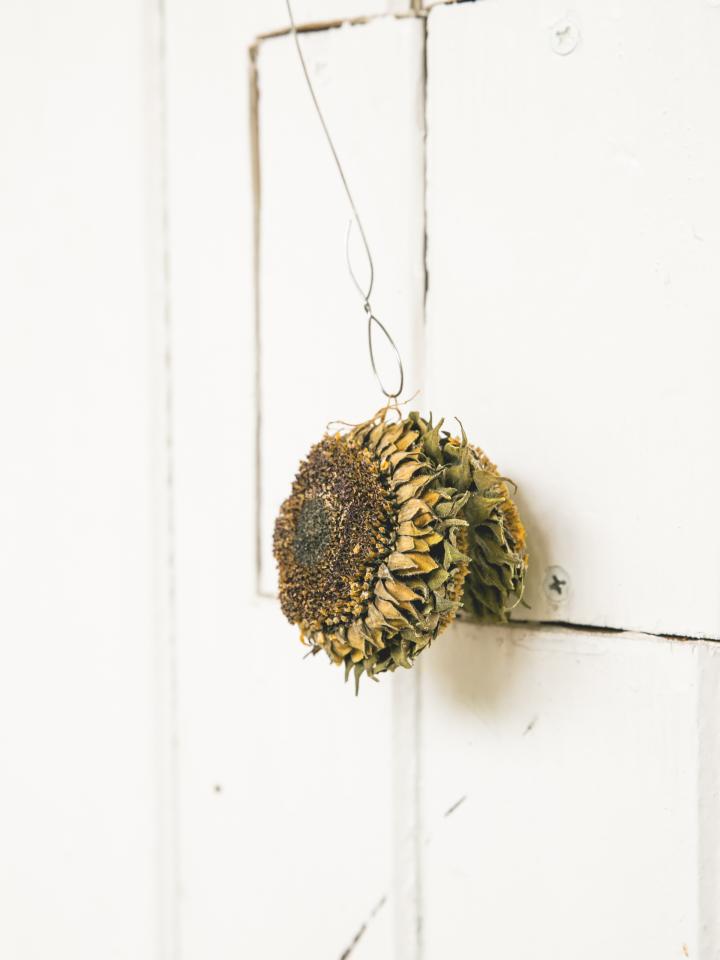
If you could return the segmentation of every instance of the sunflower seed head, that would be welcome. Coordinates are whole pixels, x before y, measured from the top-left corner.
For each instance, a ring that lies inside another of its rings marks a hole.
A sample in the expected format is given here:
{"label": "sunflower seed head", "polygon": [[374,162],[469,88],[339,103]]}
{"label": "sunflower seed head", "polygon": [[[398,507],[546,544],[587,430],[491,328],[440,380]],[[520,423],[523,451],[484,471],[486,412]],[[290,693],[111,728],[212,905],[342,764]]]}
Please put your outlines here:
{"label": "sunflower seed head", "polygon": [[279,571],[281,607],[289,620],[300,625],[301,637],[314,653],[323,648],[332,662],[345,664],[346,680],[352,672],[357,684],[363,672],[374,678],[382,672],[411,667],[416,656],[450,624],[459,610],[484,622],[503,621],[522,593],[527,560],[524,531],[506,484],[483,452],[469,444],[462,428],[459,440],[417,413],[390,423],[387,410],[346,433],[327,436],[313,448],[301,467],[275,524],[274,549]]}

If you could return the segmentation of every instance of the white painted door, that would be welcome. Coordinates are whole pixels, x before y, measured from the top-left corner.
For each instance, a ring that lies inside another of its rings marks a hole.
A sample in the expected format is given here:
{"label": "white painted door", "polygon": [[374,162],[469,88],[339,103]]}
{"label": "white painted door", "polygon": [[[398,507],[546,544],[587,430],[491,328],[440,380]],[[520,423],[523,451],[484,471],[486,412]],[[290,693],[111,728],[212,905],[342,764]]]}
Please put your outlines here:
{"label": "white painted door", "polygon": [[[242,804],[223,799],[222,829],[207,849],[211,773],[188,762],[186,788],[205,792],[185,826],[185,843],[204,846],[187,877],[191,944],[201,944],[218,915],[234,919],[213,942],[215,951],[254,944],[255,928],[280,902],[288,923],[268,932],[267,956],[289,949],[321,956],[415,957],[707,957],[718,950],[717,728],[718,660],[712,640],[720,636],[717,547],[687,515],[702,502],[707,530],[719,528],[711,493],[718,480],[717,446],[711,441],[718,389],[709,369],[717,348],[717,300],[713,278],[719,193],[712,182],[720,141],[708,128],[715,15],[710,6],[684,14],[677,4],[600,12],[489,2],[435,6],[427,17],[389,17],[315,30],[302,38],[314,83],[367,225],[378,269],[377,310],[397,335],[420,406],[456,416],[520,486],[519,500],[530,531],[532,557],[526,623],[503,629],[453,628],[409,675],[393,677],[355,702],[328,666],[304,662],[273,601],[272,523],[297,462],[331,418],[355,420],[377,404],[364,352],[362,316],[344,267],[345,203],[287,34],[259,40],[252,57],[257,240],[255,338],[246,326],[245,397],[257,396],[259,425],[252,472],[230,434],[198,426],[243,482],[242,523],[258,538],[255,617],[271,654],[255,650],[232,585],[222,588],[236,623],[210,667],[203,646],[190,658],[192,687],[200,672],[225,692],[207,730],[229,778],[261,772],[268,791],[246,790]],[[251,766],[237,762],[238,727],[252,718],[279,744],[277,766],[254,754]],[[276,791],[314,797],[312,812],[284,816],[266,864],[255,842],[281,814]],[[365,824],[338,844],[321,829],[348,807],[348,776]],[[252,919],[228,906],[261,858]],[[187,380],[193,386],[207,334],[198,324],[188,338]],[[313,733],[297,740],[287,732],[288,710]],[[238,393],[236,366],[227,374],[225,403]],[[239,697],[233,675],[247,681],[258,692]],[[209,692],[205,689],[188,715],[197,721]],[[320,891],[315,910],[301,892]],[[222,497],[208,507],[221,523]],[[195,457],[195,433],[186,435],[188,455]],[[698,558],[686,577],[682,559]]]}
{"label": "white painted door", "polygon": [[720,8],[711,2],[627,0],[606,8],[535,0],[434,3],[295,0],[311,75],[362,213],[378,270],[374,306],[401,346],[413,405],[462,422],[517,485],[531,551],[528,607],[509,628],[455,624],[412,669],[354,693],[321,658],[309,660],[277,606],[270,540],[273,520],[300,458],[331,421],[369,416],[381,403],[366,359],[364,316],[345,269],[346,205],[297,64],[283,3],[182,0],[126,7],[108,2],[63,10],[37,0],[2,10],[2,375],[7,463],[3,480],[2,785],[0,956],[11,958],[274,958],[648,960],[720,957],[720,646],[717,384],[720,135],[715,122]]}
{"label": "white painted door", "polygon": [[167,889],[171,886],[172,799],[166,744],[169,734],[166,551],[165,388],[157,149],[158,74],[153,56],[159,38],[157,14],[150,5],[84,0],[69,4],[30,0],[7,0],[0,7],[0,532],[0,956],[9,960],[45,960],[49,957],[150,960],[160,955],[168,935]]}
{"label": "white painted door", "polygon": [[[420,791],[427,843],[422,860],[424,956],[712,958],[719,952],[718,644],[685,638],[720,638],[718,512],[712,501],[720,479],[716,424],[720,302],[715,281],[720,243],[720,192],[712,172],[720,167],[720,143],[709,92],[720,84],[718,11],[709,4],[628,2],[603,9],[591,4],[487,2],[433,8],[427,21],[427,387],[432,408],[462,413],[465,425],[516,480],[531,547],[527,627],[481,632],[464,625],[423,664]],[[461,796],[464,802],[449,818],[442,814]]]}

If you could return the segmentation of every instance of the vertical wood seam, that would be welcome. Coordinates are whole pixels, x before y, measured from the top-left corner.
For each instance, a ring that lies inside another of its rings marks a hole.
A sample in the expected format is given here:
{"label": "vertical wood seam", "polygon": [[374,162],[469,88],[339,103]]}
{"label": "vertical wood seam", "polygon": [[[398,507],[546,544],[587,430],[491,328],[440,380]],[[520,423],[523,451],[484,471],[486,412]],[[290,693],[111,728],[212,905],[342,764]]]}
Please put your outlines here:
{"label": "vertical wood seam", "polygon": [[[415,781],[413,795],[414,799],[415,841],[414,845],[416,901],[416,960],[422,960],[424,952],[423,945],[423,862],[422,754],[422,664],[417,663],[418,671],[415,677],[415,690],[413,723],[414,729],[414,750],[415,754],[414,771]],[[427,147],[428,125],[428,18],[423,14],[422,19],[422,67],[421,71],[422,97],[422,179],[423,265],[424,285],[422,307],[420,362],[420,374],[423,394],[427,389],[427,303],[429,284],[428,253],[428,154]],[[417,7],[421,6],[423,0],[416,0]]]}
{"label": "vertical wood seam", "polygon": [[[411,943],[395,942],[395,952],[405,960],[422,960],[423,951],[422,890],[423,883],[422,870],[421,735],[421,665],[416,663],[406,691],[395,691],[395,735],[397,740],[398,724],[408,733],[411,743],[409,753],[410,765],[401,764],[406,785],[400,787],[412,810],[409,819],[407,806],[403,811],[397,793],[394,799],[396,834],[393,840],[399,873],[395,886],[395,911],[406,911],[404,923],[398,927],[400,937],[413,938]],[[269,40],[265,37],[249,49],[250,142],[253,200],[254,254],[255,410],[255,571],[257,596],[269,596],[261,590],[262,562],[262,481],[263,467],[261,453],[262,421],[262,344],[260,279],[261,249],[262,172],[260,150],[259,106],[260,96],[258,63],[259,43]],[[416,18],[422,21],[421,79],[419,112],[423,126],[422,147],[422,254],[423,284],[421,314],[418,318],[417,335],[418,380],[424,388],[426,378],[426,303],[428,283],[427,260],[427,154],[425,140],[427,129],[427,25],[425,12],[415,4]],[[413,833],[406,846],[408,819]],[[415,100],[410,107],[419,110]]]}
{"label": "vertical wood seam", "polygon": [[720,916],[718,909],[720,890],[720,830],[718,826],[718,809],[720,805],[720,734],[717,721],[717,705],[720,698],[720,663],[714,642],[701,643],[695,648],[697,677],[696,712],[697,814],[696,849],[697,865],[697,931],[699,960],[716,960],[720,954]]}
{"label": "vertical wood seam", "polygon": [[257,61],[259,49],[257,42],[249,48],[249,119],[251,182],[253,202],[253,293],[254,351],[255,447],[254,456],[255,478],[255,564],[255,594],[264,597],[261,587],[262,563],[262,464],[261,445],[262,429],[261,382],[262,359],[260,274],[261,186],[259,112],[259,77]]}
{"label": "vertical wood seam", "polygon": [[176,614],[176,557],[173,357],[172,346],[170,200],[168,145],[167,0],[155,0],[147,9],[148,55],[147,101],[149,105],[147,121],[150,171],[149,221],[151,260],[148,267],[157,289],[151,316],[155,345],[152,355],[151,376],[160,382],[152,396],[158,425],[153,453],[157,466],[157,508],[155,561],[156,591],[156,741],[157,771],[156,776],[157,888],[156,947],[159,960],[181,960],[180,907],[179,726],[179,704]]}

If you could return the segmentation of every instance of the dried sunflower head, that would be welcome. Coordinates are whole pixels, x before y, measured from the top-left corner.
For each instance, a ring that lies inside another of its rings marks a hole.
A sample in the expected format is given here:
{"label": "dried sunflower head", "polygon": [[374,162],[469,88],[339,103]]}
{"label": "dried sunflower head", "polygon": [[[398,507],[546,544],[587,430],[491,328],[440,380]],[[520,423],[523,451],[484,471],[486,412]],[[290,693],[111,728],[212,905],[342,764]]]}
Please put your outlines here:
{"label": "dried sunflower head", "polygon": [[524,530],[506,483],[482,451],[468,443],[464,430],[459,440],[415,412],[393,423],[386,408],[371,420],[342,434],[328,435],[315,445],[300,467],[288,499],[283,504],[275,525],[274,552],[278,567],[281,606],[289,621],[299,626],[302,640],[316,652],[324,649],[334,663],[344,663],[347,677],[353,670],[357,684],[363,672],[373,677],[384,671],[411,666],[415,657],[451,622],[460,607],[483,622],[502,622],[521,596],[527,562]]}

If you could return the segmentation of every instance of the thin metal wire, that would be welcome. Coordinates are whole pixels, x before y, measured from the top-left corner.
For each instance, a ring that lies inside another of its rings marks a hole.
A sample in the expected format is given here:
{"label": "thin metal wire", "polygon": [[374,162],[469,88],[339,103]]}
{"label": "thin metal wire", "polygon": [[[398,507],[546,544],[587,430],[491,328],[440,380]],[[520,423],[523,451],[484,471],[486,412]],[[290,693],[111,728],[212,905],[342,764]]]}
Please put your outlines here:
{"label": "thin metal wire", "polygon": [[[390,400],[395,400],[402,392],[404,384],[404,369],[399,349],[386,327],[373,313],[370,303],[374,282],[374,265],[368,241],[343,168],[323,114],[315,92],[301,47],[290,1],[285,0],[292,34],[300,63],[306,83],[346,195],[366,253],[369,269],[369,277],[367,289],[363,288],[352,267],[349,245],[352,220],[350,221],[346,237],[346,260],[350,276],[363,301],[363,306],[368,319],[368,348],[372,370],[383,394]],[[376,365],[373,337],[373,324],[382,332],[393,351],[398,365],[399,385],[397,391],[389,391],[385,386]]]}

